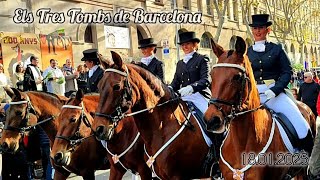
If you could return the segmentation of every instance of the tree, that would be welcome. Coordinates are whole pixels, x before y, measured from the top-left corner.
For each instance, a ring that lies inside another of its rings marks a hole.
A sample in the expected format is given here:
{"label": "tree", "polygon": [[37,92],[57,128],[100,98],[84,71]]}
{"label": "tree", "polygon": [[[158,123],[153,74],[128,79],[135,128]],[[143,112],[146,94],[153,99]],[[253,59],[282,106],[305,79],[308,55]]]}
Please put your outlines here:
{"label": "tree", "polygon": [[253,35],[251,31],[251,27],[249,25],[249,18],[251,18],[250,15],[251,17],[250,11],[251,7],[258,7],[259,3],[258,0],[240,0],[240,4],[243,16],[244,24],[246,25],[246,29],[247,33],[250,37],[252,39],[254,39]]}
{"label": "tree", "polygon": [[216,33],[214,39],[218,42],[220,37],[224,22],[225,22],[225,18],[226,12],[228,6],[229,0],[212,0],[214,1],[210,1],[209,8],[212,8],[212,6],[214,7],[217,13],[218,17],[218,24]]}

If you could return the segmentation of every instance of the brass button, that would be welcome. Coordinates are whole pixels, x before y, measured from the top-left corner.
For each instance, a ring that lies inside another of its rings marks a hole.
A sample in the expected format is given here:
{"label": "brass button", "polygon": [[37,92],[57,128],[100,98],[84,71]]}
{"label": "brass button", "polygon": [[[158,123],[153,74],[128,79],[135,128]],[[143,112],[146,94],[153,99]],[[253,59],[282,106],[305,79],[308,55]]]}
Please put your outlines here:
{"label": "brass button", "polygon": [[189,77],[188,80],[189,81],[190,81]]}
{"label": "brass button", "polygon": [[261,73],[263,70],[264,69],[260,69]]}
{"label": "brass button", "polygon": [[183,75],[183,73],[180,74]]}
{"label": "brass button", "polygon": [[260,77],[260,80],[262,80],[262,77]]}
{"label": "brass button", "polygon": [[259,61],[260,65],[262,62],[263,61]]}

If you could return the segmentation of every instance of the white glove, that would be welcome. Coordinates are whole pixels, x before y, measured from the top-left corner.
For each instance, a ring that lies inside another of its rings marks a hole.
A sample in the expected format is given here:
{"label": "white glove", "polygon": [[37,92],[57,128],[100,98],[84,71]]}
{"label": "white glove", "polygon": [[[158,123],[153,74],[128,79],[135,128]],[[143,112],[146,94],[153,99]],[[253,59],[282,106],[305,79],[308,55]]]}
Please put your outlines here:
{"label": "white glove", "polygon": [[272,90],[268,89],[269,90],[266,90],[264,94],[266,95],[268,100],[274,98],[276,96],[274,92]]}
{"label": "white glove", "polygon": [[191,85],[187,85],[189,86],[183,87],[182,88],[178,90],[179,94],[183,97],[184,96],[191,95],[193,93],[193,89]]}

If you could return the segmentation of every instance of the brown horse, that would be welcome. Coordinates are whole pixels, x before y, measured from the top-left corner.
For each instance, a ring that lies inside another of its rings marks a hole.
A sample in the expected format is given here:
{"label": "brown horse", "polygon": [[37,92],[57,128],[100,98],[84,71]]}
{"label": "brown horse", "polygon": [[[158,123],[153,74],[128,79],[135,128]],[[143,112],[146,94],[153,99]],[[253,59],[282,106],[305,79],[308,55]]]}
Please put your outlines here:
{"label": "brown horse", "polygon": [[[235,46],[235,50],[224,51],[222,47],[212,41],[212,45],[213,51],[219,59],[217,63],[211,71],[212,84],[211,85],[212,98],[208,109],[205,114],[204,118],[207,122],[207,127],[221,132],[226,128],[226,124],[230,123],[228,134],[221,148],[220,159],[220,167],[225,179],[252,179],[256,180],[265,179],[284,179],[290,167],[286,165],[278,166],[273,165],[278,162],[280,156],[290,155],[284,144],[278,129],[271,117],[270,113],[265,109],[260,106],[260,100],[254,77],[252,71],[251,64],[246,54],[246,46],[245,41],[240,37],[238,37]],[[244,157],[250,154],[254,155],[253,161],[260,151],[265,156],[271,157],[266,161],[272,161],[264,164],[255,165],[251,166]],[[303,113],[314,133],[315,131],[315,116],[309,111],[301,107],[299,109],[304,109]],[[305,164],[308,158],[304,156]]]}
{"label": "brown horse", "polygon": [[[57,119],[58,125],[59,123],[58,131],[55,138],[51,153],[51,157],[55,165],[66,167],[72,167],[72,171],[78,174],[83,174],[87,171],[88,167],[92,167],[93,171],[101,168],[101,164],[103,164],[106,159],[107,152],[99,140],[98,142],[94,136],[95,135],[91,135],[91,122],[88,122],[87,120],[89,116],[86,112],[94,112],[97,106],[97,103],[99,99],[99,95],[89,95],[85,96],[84,101],[86,108],[82,111],[76,108],[82,105],[82,101],[83,93],[80,98],[78,92],[75,99],[70,99],[67,103],[68,105],[62,106],[61,113]],[[90,179],[94,179],[94,176],[84,178]],[[69,106],[74,104],[76,106]],[[70,109],[68,107],[74,107]]]}
{"label": "brown horse", "polygon": [[[68,158],[65,158],[67,153],[65,153],[75,148],[70,143],[72,139],[74,140],[79,139],[77,136],[83,137],[82,145],[86,143],[88,150],[84,151],[83,155],[88,155],[88,152],[94,152],[98,153],[106,150],[101,144],[101,142],[92,137],[92,132],[90,128],[93,121],[92,116],[88,113],[94,113],[98,105],[99,100],[99,96],[84,96],[82,91],[78,91],[75,98],[70,99],[66,106],[63,106],[60,116],[58,118],[60,125],[54,145],[52,149],[52,157],[58,162],[67,162]],[[109,154],[100,154],[104,156],[99,158],[102,159],[107,156],[111,165],[110,172],[110,179],[121,179],[128,169],[132,171],[133,173],[138,172],[142,179],[151,179],[152,175],[150,170],[144,161],[143,143],[141,138],[139,138],[139,133],[131,117],[124,119],[115,130],[115,134],[113,135],[112,139],[107,145]],[[88,163],[95,163],[92,158],[81,161],[86,167]],[[91,137],[86,140],[83,139],[87,137]],[[115,155],[113,157],[110,152]],[[122,152],[125,152],[122,157]],[[94,146],[96,150],[92,149]],[[95,153],[91,153],[92,156]]]}
{"label": "brown horse", "polygon": [[[194,118],[188,111],[185,103],[176,98],[170,89],[151,73],[144,69],[132,64],[124,64],[120,56],[116,52],[111,52],[114,63],[101,62],[106,69],[103,77],[98,84],[100,95],[100,102],[98,106],[93,126],[98,136],[102,139],[110,139],[110,135],[121,119],[125,116],[134,116],[134,120],[145,144],[145,150],[148,157],[146,159],[148,166],[152,168],[161,179],[186,179],[210,177],[209,173],[205,174],[202,170],[202,166],[209,149]],[[133,114],[124,114],[129,110],[133,110]],[[193,128],[188,128],[193,125]]]}
{"label": "brown horse", "polygon": [[[66,103],[68,99],[67,98],[48,93],[40,92],[35,92],[31,91],[27,92],[21,92],[16,89],[12,88],[13,89],[6,89],[7,94],[12,98],[12,101],[9,108],[6,113],[5,129],[2,133],[1,144],[2,149],[7,151],[14,152],[18,149],[19,143],[26,131],[37,123],[37,124],[41,123],[40,125],[44,130],[47,134],[50,140],[51,148],[52,146],[57,132],[58,122],[54,119],[59,115],[62,105]],[[59,179],[57,180],[66,179],[70,175],[70,171],[78,170],[74,173],[81,172],[80,176],[87,177],[94,177],[94,167],[87,166],[83,169],[79,170],[75,164],[71,164],[67,167],[62,168],[53,164],[55,169],[55,175],[54,179]],[[79,147],[80,149],[84,147]]]}

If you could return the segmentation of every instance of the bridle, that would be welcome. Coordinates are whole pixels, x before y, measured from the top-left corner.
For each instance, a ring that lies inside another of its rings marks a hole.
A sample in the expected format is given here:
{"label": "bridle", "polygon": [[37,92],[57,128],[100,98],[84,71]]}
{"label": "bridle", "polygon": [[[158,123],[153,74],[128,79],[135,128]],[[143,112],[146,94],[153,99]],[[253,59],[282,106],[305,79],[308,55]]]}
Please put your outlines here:
{"label": "bridle", "polygon": [[125,65],[125,72],[120,71],[116,69],[110,68],[106,69],[105,72],[113,72],[121,75],[125,77],[124,90],[122,91],[122,95],[120,95],[118,99],[115,103],[118,103],[117,108],[116,106],[115,111],[110,114],[100,113],[102,112],[96,112],[95,115],[96,116],[105,118],[111,120],[113,124],[112,125],[112,129],[114,130],[118,124],[118,122],[126,116],[124,110],[123,111],[124,108],[122,103],[126,100],[126,103],[132,102],[132,88],[129,82],[129,73],[127,68]]}
{"label": "bridle", "polygon": [[[73,135],[69,136],[56,135],[55,138],[57,139],[61,139],[67,141],[71,145],[71,149],[68,151],[74,151],[76,146],[83,142],[85,140],[93,136],[94,136],[94,132],[90,123],[85,113],[83,102],[81,104],[81,108],[80,106],[68,105],[63,105],[62,108],[76,109],[81,110],[81,114],[78,120],[77,121],[78,123],[76,131]],[[88,127],[92,130],[93,134],[87,137],[82,137],[80,131],[80,127],[82,121],[87,127]]]}
{"label": "bridle", "polygon": [[[227,63],[219,63],[214,65],[213,65],[212,69],[221,67],[228,68],[235,68],[241,71],[241,77],[240,75],[241,81],[241,88],[239,93],[239,98],[237,101],[231,102],[231,101],[218,98],[211,98],[209,102],[209,106],[211,104],[217,107],[217,108],[223,115],[225,117],[224,122],[228,123],[233,119],[238,116],[249,112],[255,111],[261,107],[245,111],[243,111],[242,106],[247,100],[248,102],[248,97],[246,98],[243,97],[246,86],[247,82],[248,83],[249,89],[249,93],[250,93],[252,85],[251,84],[250,79],[247,75],[245,68],[242,66],[237,64]],[[227,106],[231,106],[231,112],[227,115],[219,104],[225,105]]]}
{"label": "bridle", "polygon": [[54,116],[51,117],[44,120],[33,125],[28,125],[29,120],[30,118],[30,114],[35,114],[33,115],[37,116],[37,114],[32,104],[31,103],[30,99],[26,94],[26,100],[21,101],[17,101],[11,102],[9,103],[10,107],[12,105],[18,105],[25,104],[27,105],[25,114],[23,118],[22,117],[22,121],[23,123],[19,125],[23,127],[16,127],[8,125],[6,125],[4,126],[4,130],[6,130],[18,132],[23,135],[27,132],[28,132],[33,128],[36,126],[46,122],[54,119]]}

